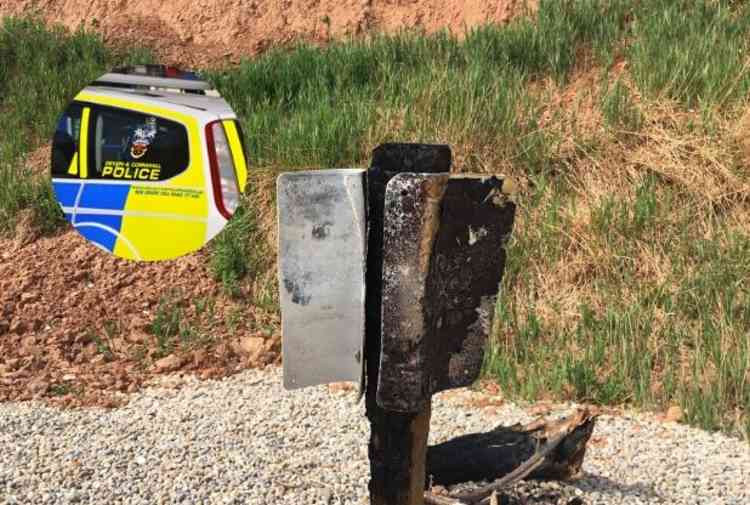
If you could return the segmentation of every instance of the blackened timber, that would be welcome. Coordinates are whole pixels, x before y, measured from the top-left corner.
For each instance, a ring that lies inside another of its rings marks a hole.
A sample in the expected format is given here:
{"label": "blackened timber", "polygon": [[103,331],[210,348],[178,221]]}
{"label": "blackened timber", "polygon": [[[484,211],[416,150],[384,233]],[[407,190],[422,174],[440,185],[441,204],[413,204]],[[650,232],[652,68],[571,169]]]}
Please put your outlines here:
{"label": "blackened timber", "polygon": [[429,354],[426,364],[429,368],[429,394],[470,385],[478,378],[483,360],[487,340],[491,332],[497,297],[504,270],[506,258],[505,244],[512,230],[515,214],[515,204],[510,200],[507,181],[493,176],[462,176],[453,176],[449,180],[443,200],[439,231],[435,244],[429,284],[431,288],[429,306],[435,334],[427,347]]}
{"label": "blackened timber", "polygon": [[429,208],[420,195],[420,185],[414,183],[415,179],[429,175],[402,177],[390,182],[386,193],[385,232],[385,260],[382,268],[384,287],[383,320],[380,367],[377,400],[380,407],[397,412],[418,412],[428,404],[433,393],[470,384],[478,378],[487,339],[491,331],[497,295],[505,264],[505,243],[512,229],[515,212],[503,179],[492,176],[454,176],[449,179],[442,195],[433,194]]}
{"label": "blackened timber", "polygon": [[429,407],[420,412],[404,414],[387,411],[377,404],[376,397],[380,359],[382,294],[383,226],[384,203],[386,186],[392,177],[402,172],[436,173],[449,172],[452,155],[448,146],[440,146],[417,144],[384,144],[374,150],[372,164],[368,172],[368,231],[365,353],[366,365],[366,413],[371,425],[371,435],[369,449],[371,478],[369,486],[371,505],[417,505],[422,503],[421,489],[417,494],[416,489],[424,480],[424,455],[429,424]]}
{"label": "blackened timber", "polygon": [[427,477],[436,485],[446,486],[467,482],[495,481],[511,473],[530,458],[550,440],[564,433],[560,442],[529,475],[528,479],[551,480],[565,480],[573,478],[580,474],[587,444],[595,425],[596,415],[584,407],[559,420],[540,420],[525,426],[499,426],[487,432],[467,434],[430,447],[427,452]]}
{"label": "blackened timber", "polygon": [[[435,338],[434,318],[428,316],[430,300],[427,293],[434,290],[428,283],[434,246],[440,224],[441,204],[449,178],[448,174],[423,174],[403,173],[393,177],[387,186],[385,198],[382,286],[382,315],[380,371],[377,393],[378,404],[385,409],[403,412],[420,412],[430,403],[429,381],[425,380],[429,373],[426,358]],[[403,408],[402,398],[408,402],[408,409]]]}

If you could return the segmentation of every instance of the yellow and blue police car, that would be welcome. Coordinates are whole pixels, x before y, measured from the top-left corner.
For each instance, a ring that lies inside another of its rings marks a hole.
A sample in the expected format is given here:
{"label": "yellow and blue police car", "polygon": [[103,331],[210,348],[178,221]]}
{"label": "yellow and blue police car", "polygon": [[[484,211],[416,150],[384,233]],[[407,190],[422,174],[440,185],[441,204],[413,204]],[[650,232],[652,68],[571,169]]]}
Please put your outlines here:
{"label": "yellow and blue police car", "polygon": [[123,68],[106,74],[80,92],[62,115],[54,135],[52,155],[52,180],[54,191],[68,221],[85,237],[97,246],[120,257],[137,260],[171,259],[198,250],[222,229],[236,209],[247,178],[247,164],[242,131],[237,117],[227,102],[194,74],[159,65]]}

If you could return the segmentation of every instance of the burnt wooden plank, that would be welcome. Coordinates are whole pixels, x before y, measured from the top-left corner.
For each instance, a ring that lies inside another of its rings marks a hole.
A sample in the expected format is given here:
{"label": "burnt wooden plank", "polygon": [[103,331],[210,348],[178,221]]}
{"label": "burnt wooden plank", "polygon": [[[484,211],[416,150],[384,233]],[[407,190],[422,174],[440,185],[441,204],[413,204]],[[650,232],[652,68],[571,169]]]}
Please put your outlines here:
{"label": "burnt wooden plank", "polygon": [[369,487],[371,505],[422,505],[425,486],[427,441],[431,411],[428,407],[415,414],[406,414],[381,410],[375,420],[371,422],[370,460],[371,472]]}
{"label": "burnt wooden plank", "polygon": [[382,191],[390,178],[397,173],[411,172],[416,173],[450,173],[452,154],[449,146],[443,145],[408,143],[387,143],[379,146],[373,151],[370,175],[374,177],[376,183],[380,182],[383,186]]}
{"label": "burnt wooden plank", "polygon": [[585,408],[578,409],[564,418],[555,420],[538,420],[526,426],[498,426],[487,432],[466,434],[428,448],[426,462],[428,476],[434,484],[447,486],[467,482],[493,481],[510,474],[530,458],[544,445],[561,434],[566,434],[560,443],[545,457],[540,465],[528,475],[527,479],[554,480],[567,480],[580,474],[588,442],[595,425],[596,415]]}
{"label": "burnt wooden plank", "polygon": [[471,384],[479,374],[486,342],[491,330],[497,294],[505,263],[504,244],[512,229],[515,208],[503,187],[503,180],[493,176],[454,176],[449,179],[442,196],[433,195],[428,219],[418,185],[405,183],[416,179],[402,176],[403,182],[395,178],[390,184],[386,196],[384,258],[383,269],[384,295],[380,369],[377,400],[382,408],[400,412],[418,412],[426,406],[435,392]]}
{"label": "burnt wooden plank", "polygon": [[383,285],[380,371],[377,393],[378,404],[385,409],[403,412],[419,412],[429,404],[430,395],[426,357],[435,334],[433,319],[429,314],[431,301],[427,293],[432,290],[428,283],[434,246],[440,224],[441,203],[449,178],[449,174],[423,174],[403,173],[393,177],[386,187],[385,202],[382,281]]}

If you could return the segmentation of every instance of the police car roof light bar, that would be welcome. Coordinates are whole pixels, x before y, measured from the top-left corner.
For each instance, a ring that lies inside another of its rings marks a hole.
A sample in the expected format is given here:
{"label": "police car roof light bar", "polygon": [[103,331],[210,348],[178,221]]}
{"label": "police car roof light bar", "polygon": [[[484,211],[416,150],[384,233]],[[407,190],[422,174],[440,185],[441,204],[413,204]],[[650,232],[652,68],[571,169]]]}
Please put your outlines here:
{"label": "police car roof light bar", "polygon": [[170,77],[195,80],[200,80],[200,78],[195,72],[182,70],[176,67],[172,66],[157,64],[143,64],[139,65],[133,65],[118,67],[114,69],[111,73],[148,76],[155,77]]}
{"label": "police car roof light bar", "polygon": [[93,82],[92,85],[97,86],[101,86],[114,85],[120,87],[124,85],[136,87],[139,86],[159,88],[198,91],[204,91],[213,89],[211,85],[205,81],[189,79],[165,77],[156,77],[145,75],[136,75],[116,73],[108,73],[103,75]]}

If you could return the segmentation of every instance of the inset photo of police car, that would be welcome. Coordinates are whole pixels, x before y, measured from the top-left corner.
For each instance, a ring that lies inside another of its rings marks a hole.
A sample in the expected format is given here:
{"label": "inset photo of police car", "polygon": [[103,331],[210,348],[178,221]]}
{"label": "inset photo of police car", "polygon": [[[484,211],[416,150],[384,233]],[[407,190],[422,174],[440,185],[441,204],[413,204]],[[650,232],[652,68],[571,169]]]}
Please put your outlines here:
{"label": "inset photo of police car", "polygon": [[58,201],[71,225],[96,246],[123,258],[138,260],[163,260],[175,258],[198,250],[219,233],[237,209],[247,178],[247,161],[243,133],[234,111],[212,86],[194,73],[163,65],[139,65],[116,69],[103,75],[78,93],[63,113],[54,134],[51,167],[53,188]]}

